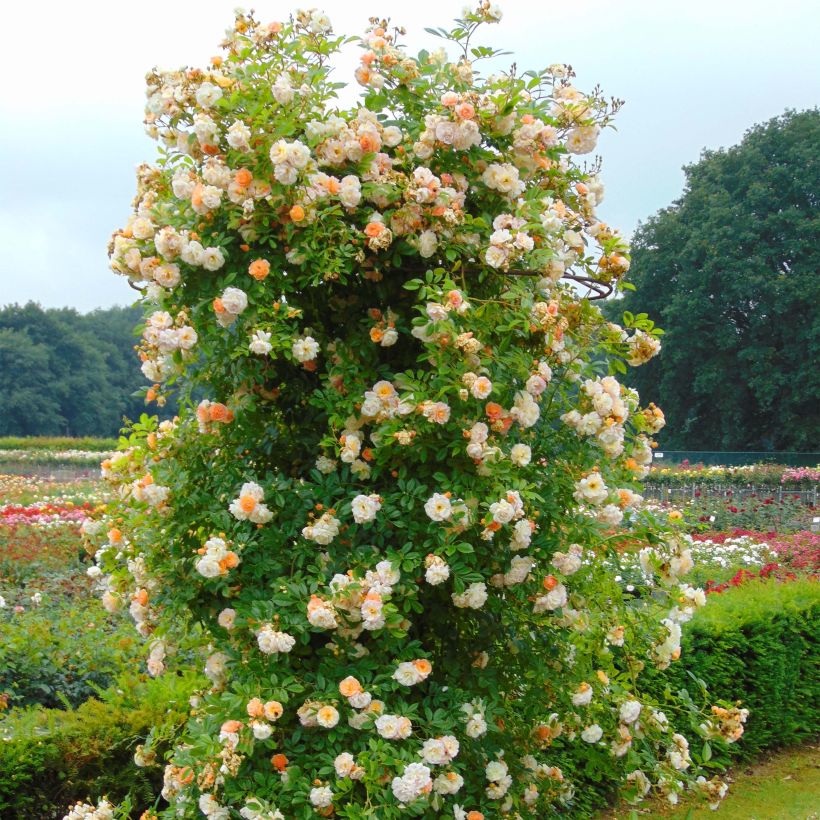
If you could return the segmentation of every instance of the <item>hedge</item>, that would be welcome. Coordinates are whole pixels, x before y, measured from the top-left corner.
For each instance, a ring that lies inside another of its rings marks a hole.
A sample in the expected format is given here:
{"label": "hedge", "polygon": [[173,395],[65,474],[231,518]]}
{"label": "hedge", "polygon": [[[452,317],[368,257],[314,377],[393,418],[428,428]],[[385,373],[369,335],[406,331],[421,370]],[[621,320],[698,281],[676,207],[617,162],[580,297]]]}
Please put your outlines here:
{"label": "hedge", "polygon": [[750,757],[767,748],[810,738],[820,732],[820,583],[808,580],[786,583],[773,581],[751,582],[709,597],[707,605],[684,628],[681,662],[671,666],[667,680],[673,689],[685,688],[695,697],[698,688],[692,678],[702,680],[708,689],[710,698],[741,702],[750,712],[743,738],[731,747],[732,753],[744,757]]}
{"label": "hedge", "polygon": [[188,697],[201,681],[195,675],[181,676],[168,675],[157,679],[123,679],[116,688],[109,689],[72,710],[34,708],[13,710],[0,720],[0,817],[45,820],[63,817],[68,806],[78,800],[108,795],[114,803],[129,795],[136,809],[152,805],[162,781],[162,767],[140,768],[132,761],[136,746],[144,741],[152,727],[159,727],[160,736],[169,737],[187,718],[189,712]]}
{"label": "hedge", "polygon": [[46,436],[30,437],[5,436],[0,438],[0,450],[52,451],[57,450],[71,450],[109,452],[116,449],[119,441],[115,438],[77,437]]}

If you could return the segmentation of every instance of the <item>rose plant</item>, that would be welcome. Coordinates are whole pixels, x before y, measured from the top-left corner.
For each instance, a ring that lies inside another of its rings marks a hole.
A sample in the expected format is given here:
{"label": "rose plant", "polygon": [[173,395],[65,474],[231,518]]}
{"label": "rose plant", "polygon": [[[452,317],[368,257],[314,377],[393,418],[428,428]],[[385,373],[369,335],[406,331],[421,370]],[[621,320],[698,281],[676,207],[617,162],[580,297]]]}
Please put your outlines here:
{"label": "rose plant", "polygon": [[[595,164],[582,163],[620,103],[576,89],[568,66],[484,75],[478,68],[497,51],[474,43],[475,32],[500,14],[486,2],[438,35],[444,47],[412,57],[400,43],[403,31],[375,18],[362,38],[339,37],[315,9],[269,25],[241,12],[209,68],[149,73],[146,124],[160,146],[157,164],[140,166],[134,214],[111,242],[112,267],[140,291],[147,310],[140,351],[152,401],[176,389],[184,409],[172,423],[141,418],[102,472],[120,491],[109,534],[88,536],[106,580],[105,605],[127,607],[148,642],[148,670],[157,676],[172,666],[179,639],[198,640],[211,687],[194,700],[191,718],[164,770],[167,817],[256,818],[542,817],[588,811],[593,791],[575,789],[574,779],[639,800],[653,788],[673,801],[709,759],[708,743],[693,748],[641,686],[642,668],[667,665],[680,655],[681,577],[692,564],[687,544],[674,529],[643,518],[633,533],[644,542],[645,566],[661,579],[652,606],[631,605],[602,561],[625,511],[637,506],[663,413],[614,378],[658,353],[660,331],[644,317],[625,317],[624,328],[605,321],[593,299],[620,286],[629,267],[628,244],[594,214],[604,192]],[[360,44],[359,101],[342,108],[330,62],[342,45]],[[681,729],[720,739],[721,727],[688,699],[670,705]],[[701,775],[697,785],[716,804],[726,785]],[[158,763],[148,742],[138,755],[146,765]],[[94,816],[92,806],[76,806],[71,817]]]}

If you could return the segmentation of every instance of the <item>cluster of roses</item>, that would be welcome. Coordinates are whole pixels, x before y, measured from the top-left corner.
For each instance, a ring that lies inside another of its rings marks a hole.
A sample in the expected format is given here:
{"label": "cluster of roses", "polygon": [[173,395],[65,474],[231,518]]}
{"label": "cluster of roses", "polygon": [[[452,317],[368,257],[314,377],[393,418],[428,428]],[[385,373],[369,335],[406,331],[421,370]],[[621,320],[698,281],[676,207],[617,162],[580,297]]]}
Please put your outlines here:
{"label": "cluster of roses", "polygon": [[[604,193],[599,179],[575,166],[572,155],[591,151],[611,112],[601,98],[574,89],[568,68],[554,65],[535,79],[478,76],[468,52],[454,64],[437,52],[410,58],[383,21],[372,21],[357,74],[365,104],[339,110],[326,59],[338,46],[325,16],[312,9],[268,26],[241,12],[209,69],[150,74],[146,124],[166,148],[160,168],[141,168],[135,216],[112,242],[112,266],[143,290],[148,315],[141,352],[151,382],[179,379],[199,402],[174,422],[136,424],[127,447],[102,470],[117,488],[129,535],[109,539],[95,551],[100,581],[111,607],[126,604],[149,645],[149,672],[164,672],[183,620],[196,622],[209,687],[192,702],[193,716],[166,764],[163,791],[170,815],[270,820],[288,809],[328,816],[368,803],[386,820],[411,812],[480,820],[485,813],[540,816],[573,799],[573,784],[534,752],[586,755],[599,745],[608,749],[613,775],[637,798],[653,787],[673,799],[691,777],[687,741],[639,691],[625,691],[618,667],[668,663],[680,653],[680,625],[700,603],[700,592],[677,582],[692,562],[683,542],[670,540],[641,554],[647,571],[659,575],[671,609],[635,608],[620,600],[600,559],[607,536],[642,500],[633,482],[646,474],[662,414],[612,377],[597,377],[600,355],[643,362],[657,347],[650,332],[624,339],[562,277],[615,281],[629,269],[627,245],[594,215]],[[499,13],[484,1],[447,38],[457,44]],[[626,769],[637,745],[646,770]],[[138,759],[155,766],[149,743]]]}

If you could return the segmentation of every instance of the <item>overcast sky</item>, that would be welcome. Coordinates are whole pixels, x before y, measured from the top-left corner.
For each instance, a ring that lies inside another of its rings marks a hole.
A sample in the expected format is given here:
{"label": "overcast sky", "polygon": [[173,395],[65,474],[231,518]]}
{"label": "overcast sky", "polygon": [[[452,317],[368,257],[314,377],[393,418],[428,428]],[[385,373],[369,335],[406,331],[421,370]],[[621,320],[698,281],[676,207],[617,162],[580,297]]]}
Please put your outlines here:
{"label": "overcast sky", "polygon": [[[145,71],[154,66],[203,65],[214,53],[236,5],[230,2],[154,0],[133,2],[60,2],[7,3],[0,15],[6,66],[0,96],[0,304],[35,300],[46,306],[72,306],[82,310],[132,302],[133,292],[107,268],[106,247],[111,232],[126,220],[134,190],[134,166],[154,156],[154,145],[142,132]],[[820,105],[820,4],[815,0],[570,0],[509,0],[500,4],[505,16],[500,24],[488,29],[493,45],[514,51],[519,68],[539,68],[555,62],[571,63],[578,75],[576,85],[587,90],[599,82],[606,94],[626,100],[614,132],[608,132],[599,144],[607,193],[601,216],[629,235],[638,222],[675,199],[683,189],[682,165],[695,161],[703,149],[736,144],[749,126],[782,113],[787,108],[803,109]],[[461,0],[384,0],[380,3],[328,0],[321,5],[340,33],[360,33],[371,15],[387,16],[407,28],[410,52],[436,44],[423,27],[445,25],[463,9]],[[262,0],[253,5],[262,21],[283,19],[294,6]],[[339,73],[352,74],[352,60]]]}

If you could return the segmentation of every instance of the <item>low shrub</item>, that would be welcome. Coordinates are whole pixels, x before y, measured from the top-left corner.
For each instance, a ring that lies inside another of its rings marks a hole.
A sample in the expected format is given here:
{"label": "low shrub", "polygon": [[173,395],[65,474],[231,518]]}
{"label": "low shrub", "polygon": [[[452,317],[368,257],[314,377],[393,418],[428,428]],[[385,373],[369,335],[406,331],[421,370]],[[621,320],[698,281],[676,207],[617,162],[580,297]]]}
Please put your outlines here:
{"label": "low shrub", "polygon": [[135,747],[144,742],[153,726],[153,748],[160,762],[171,738],[188,716],[190,694],[203,683],[193,673],[180,676],[169,675],[154,679],[126,677],[96,698],[87,701],[74,710],[27,709],[13,710],[0,721],[0,817],[45,820],[63,817],[69,804],[87,798],[108,795],[112,802],[129,798],[137,812],[153,804],[152,794],[161,789],[162,766],[138,767],[134,762]]}
{"label": "low shrub", "polygon": [[682,644],[682,662],[670,668],[667,680],[672,689],[685,688],[695,697],[697,679],[706,684],[711,699],[737,700],[750,711],[743,738],[730,748],[732,753],[748,757],[770,747],[799,741],[820,733],[820,584],[808,579],[784,584],[771,580],[746,584],[709,598],[709,603],[685,626]]}
{"label": "low shrub", "polygon": [[41,591],[38,605],[31,599],[38,594],[32,585],[14,597],[6,590],[7,606],[0,611],[0,697],[11,706],[39,705],[58,708],[75,706],[111,684],[121,672],[136,671],[142,663],[143,643],[123,617],[106,612],[97,598],[92,596],[92,583],[83,573],[58,577],[42,578],[37,586]]}

